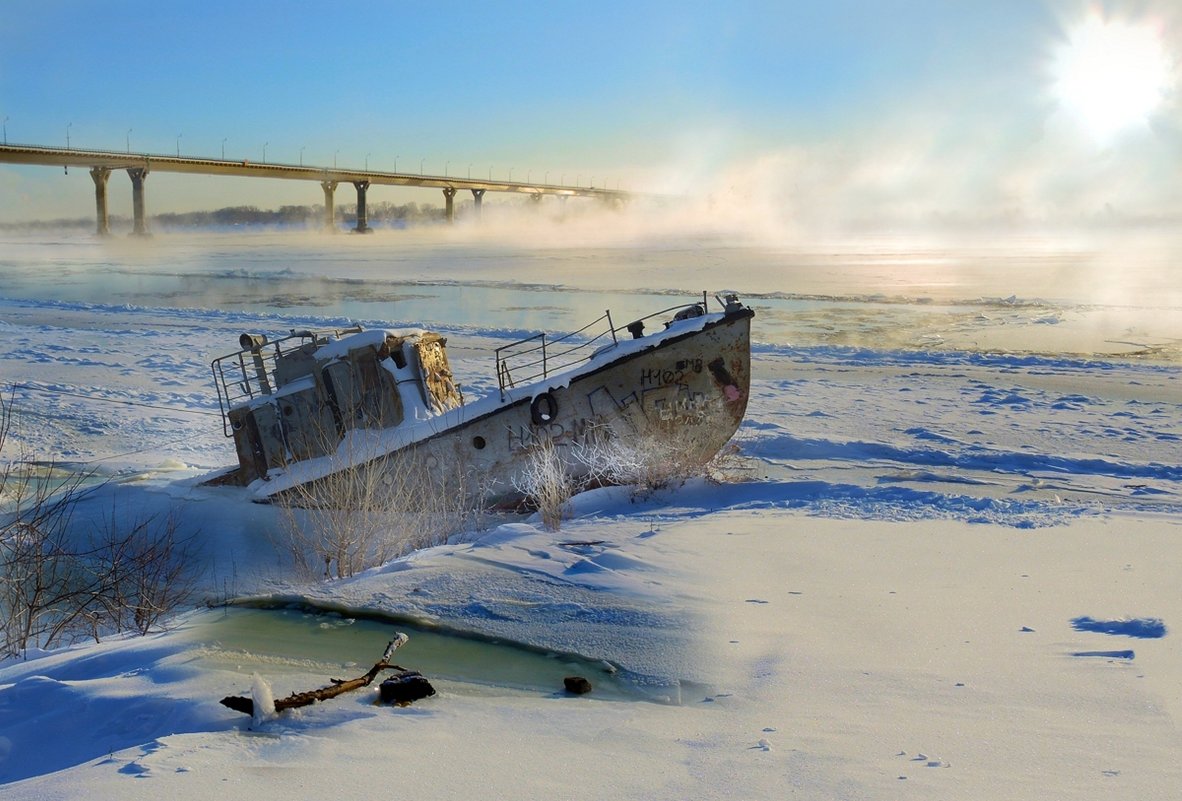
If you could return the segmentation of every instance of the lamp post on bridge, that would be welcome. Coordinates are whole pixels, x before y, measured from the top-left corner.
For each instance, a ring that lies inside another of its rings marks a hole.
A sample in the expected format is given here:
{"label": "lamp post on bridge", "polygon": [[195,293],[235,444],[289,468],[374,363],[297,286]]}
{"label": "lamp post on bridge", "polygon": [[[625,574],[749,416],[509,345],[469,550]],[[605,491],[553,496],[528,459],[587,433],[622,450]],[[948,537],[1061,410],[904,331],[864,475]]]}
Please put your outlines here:
{"label": "lamp post on bridge", "polygon": [[67,149],[70,149],[70,130],[72,126],[72,122],[69,122],[66,128],[66,145]]}
{"label": "lamp post on bridge", "polygon": [[472,166],[471,162],[468,166],[467,176],[469,180],[470,178],[471,180],[471,170]]}
{"label": "lamp post on bridge", "polygon": [[513,167],[510,167],[508,173],[508,182],[512,182],[512,179]]}
{"label": "lamp post on bridge", "polygon": [[421,177],[424,173],[424,168],[425,158],[420,159],[420,175]]}
{"label": "lamp post on bridge", "polygon": [[5,145],[7,145],[7,136],[6,125],[9,118],[8,116],[5,116],[3,122],[3,140]]}
{"label": "lamp post on bridge", "polygon": [[334,158],[333,162],[334,166],[334,170],[337,166],[337,156],[339,153],[339,149],[334,152]]}
{"label": "lamp post on bridge", "polygon": [[266,161],[266,149],[269,144],[269,140],[268,142],[264,142],[262,149],[262,164],[268,163]]}
{"label": "lamp post on bridge", "polygon": [[300,166],[303,166],[303,154],[306,147],[307,146],[301,146],[300,151],[299,160]]}
{"label": "lamp post on bridge", "polygon": [[394,172],[397,173],[398,169],[397,164],[399,156],[396,154],[394,158]]}
{"label": "lamp post on bridge", "polygon": [[133,129],[129,128],[126,133],[126,149],[127,153],[130,153],[130,134]]}
{"label": "lamp post on bridge", "polygon": [[221,157],[224,162],[225,159],[225,144],[228,138],[222,138],[221,145]]}
{"label": "lamp post on bridge", "polygon": [[178,133],[176,139],[176,155],[179,159],[180,155],[179,142],[183,135],[184,134]]}
{"label": "lamp post on bridge", "polygon": [[367,152],[366,156],[365,157],[365,171],[368,172],[369,168],[368,169],[368,164],[369,156],[372,154]]}
{"label": "lamp post on bridge", "polygon": [[450,164],[450,160],[445,162],[445,166],[444,175],[445,178],[448,177],[449,168]]}

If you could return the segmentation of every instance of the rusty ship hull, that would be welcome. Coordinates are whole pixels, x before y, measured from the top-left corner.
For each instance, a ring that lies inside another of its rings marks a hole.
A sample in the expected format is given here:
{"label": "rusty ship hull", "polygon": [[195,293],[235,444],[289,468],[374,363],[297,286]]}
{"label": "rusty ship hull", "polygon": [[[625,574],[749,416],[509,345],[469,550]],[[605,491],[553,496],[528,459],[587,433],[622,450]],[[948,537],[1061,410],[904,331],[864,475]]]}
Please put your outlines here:
{"label": "rusty ship hull", "polygon": [[[595,470],[586,453],[606,441],[659,453],[689,465],[710,460],[732,438],[745,416],[750,386],[750,325],[753,312],[735,301],[716,314],[695,306],[695,313],[669,321],[660,333],[643,335],[637,322],[627,327],[632,339],[616,339],[558,369],[547,366],[525,380],[514,380],[511,359],[498,362],[500,393],[465,404],[454,385],[443,352],[411,351],[408,346],[375,345],[372,339],[365,350],[336,347],[337,357],[313,361],[309,377],[297,392],[279,391],[228,410],[229,429],[233,429],[240,465],[223,476],[222,482],[247,485],[257,500],[311,503],[342,494],[332,485],[344,478],[406,492],[408,475],[428,475],[449,491],[478,496],[485,503],[510,504],[522,497],[522,477],[539,446],[550,446],[572,480],[586,479]],[[349,353],[352,372],[346,382],[332,372],[341,373],[339,353]],[[417,418],[410,408],[420,397],[424,402]],[[398,361],[398,347],[406,347],[410,358]],[[246,371],[248,349],[236,355]],[[418,378],[399,378],[398,365]],[[389,397],[401,394],[395,415]]]}

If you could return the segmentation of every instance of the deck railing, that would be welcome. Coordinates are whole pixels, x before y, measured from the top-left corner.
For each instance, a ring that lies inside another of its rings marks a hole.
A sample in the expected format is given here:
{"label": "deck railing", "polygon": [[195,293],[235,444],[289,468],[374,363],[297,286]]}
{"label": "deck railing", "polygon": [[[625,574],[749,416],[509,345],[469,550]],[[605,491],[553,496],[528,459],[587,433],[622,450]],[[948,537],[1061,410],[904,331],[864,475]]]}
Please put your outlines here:
{"label": "deck railing", "polygon": [[514,342],[496,349],[496,370],[502,401],[507,389],[547,378],[551,374],[560,372],[593,355],[601,346],[618,344],[617,333],[627,330],[634,337],[639,337],[644,327],[643,323],[651,318],[698,307],[698,311],[693,316],[704,313],[708,309],[704,292],[701,301],[679,304],[653,313],[618,328],[614,327],[610,310],[579,330],[556,336],[543,332]]}
{"label": "deck railing", "polygon": [[617,343],[610,310],[603,315],[577,331],[555,336],[543,332],[506,345],[496,349],[496,371],[502,398],[506,389],[548,377],[551,373],[560,372],[585,358],[601,345]]}

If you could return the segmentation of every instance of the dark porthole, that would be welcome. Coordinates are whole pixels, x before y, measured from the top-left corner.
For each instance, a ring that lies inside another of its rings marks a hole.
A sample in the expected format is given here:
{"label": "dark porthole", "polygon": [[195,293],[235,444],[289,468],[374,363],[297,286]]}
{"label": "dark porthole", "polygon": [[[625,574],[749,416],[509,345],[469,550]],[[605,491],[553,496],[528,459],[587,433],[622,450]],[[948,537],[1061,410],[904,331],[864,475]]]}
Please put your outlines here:
{"label": "dark porthole", "polygon": [[475,436],[472,441],[473,446],[477,449],[482,449],[486,447],[486,442],[484,438],[480,436]]}

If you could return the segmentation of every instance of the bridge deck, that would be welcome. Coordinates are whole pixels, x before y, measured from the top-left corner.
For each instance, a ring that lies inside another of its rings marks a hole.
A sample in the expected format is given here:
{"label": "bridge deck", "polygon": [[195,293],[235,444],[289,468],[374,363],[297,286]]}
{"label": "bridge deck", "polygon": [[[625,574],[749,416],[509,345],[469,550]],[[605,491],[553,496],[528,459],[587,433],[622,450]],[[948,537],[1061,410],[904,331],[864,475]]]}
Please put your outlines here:
{"label": "bridge deck", "polygon": [[565,196],[594,197],[604,199],[626,199],[630,193],[618,190],[527,182],[502,181],[345,168],[311,166],[141,153],[6,144],[0,146],[0,163],[52,166],[105,167],[112,169],[145,168],[150,172],[167,172],[335,182],[368,182],[372,185],[390,185],[444,189],[448,188]]}

